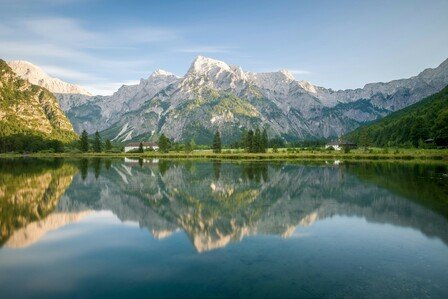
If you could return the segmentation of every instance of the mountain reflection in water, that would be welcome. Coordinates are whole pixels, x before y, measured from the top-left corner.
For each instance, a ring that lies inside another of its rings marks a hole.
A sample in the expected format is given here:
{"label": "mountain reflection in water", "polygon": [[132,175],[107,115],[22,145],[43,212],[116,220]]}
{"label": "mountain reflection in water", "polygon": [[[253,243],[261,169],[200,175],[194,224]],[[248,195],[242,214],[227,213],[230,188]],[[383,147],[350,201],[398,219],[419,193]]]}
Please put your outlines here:
{"label": "mountain reflection in water", "polygon": [[38,241],[45,233],[80,220],[93,211],[109,210],[122,221],[136,222],[157,239],[168,238],[173,232],[184,231],[197,251],[202,252],[224,247],[230,243],[240,241],[246,236],[262,234],[288,238],[298,227],[310,225],[317,221],[337,215],[364,217],[368,222],[384,223],[416,229],[428,236],[438,238],[448,245],[447,181],[446,166],[390,163],[364,163],[329,165],[312,163],[300,164],[265,163],[243,163],[148,160],[116,160],[86,159],[69,161],[24,159],[26,160],[0,160],[0,194],[1,244],[6,247],[13,248],[25,247]]}

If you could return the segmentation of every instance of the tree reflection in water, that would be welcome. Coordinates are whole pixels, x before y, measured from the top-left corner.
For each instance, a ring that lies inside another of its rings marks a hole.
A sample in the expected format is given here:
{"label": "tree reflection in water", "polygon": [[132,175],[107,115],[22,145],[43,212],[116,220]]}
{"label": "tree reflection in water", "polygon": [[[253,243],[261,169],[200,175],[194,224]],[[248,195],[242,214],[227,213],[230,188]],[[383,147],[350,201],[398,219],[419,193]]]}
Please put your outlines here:
{"label": "tree reflection in water", "polygon": [[[289,237],[297,227],[310,225],[314,222],[336,215],[363,217],[368,221],[411,227],[429,236],[434,236],[448,243],[447,204],[447,168],[443,165],[408,164],[392,163],[363,163],[332,165],[313,163],[300,164],[276,163],[230,163],[219,161],[206,162],[133,159],[115,160],[95,158],[69,161],[53,160],[0,160],[1,238],[2,245],[16,233],[25,236],[27,228],[31,229],[37,220],[40,227],[53,227],[44,223],[47,218],[62,224],[81,219],[77,216],[91,210],[111,210],[121,221],[134,221],[145,227],[157,238],[165,238],[178,229],[185,231],[197,251],[201,252],[225,246],[231,242],[238,241],[249,235],[260,234],[272,234]],[[90,172],[96,180],[87,180]],[[48,216],[59,215],[58,221]]]}

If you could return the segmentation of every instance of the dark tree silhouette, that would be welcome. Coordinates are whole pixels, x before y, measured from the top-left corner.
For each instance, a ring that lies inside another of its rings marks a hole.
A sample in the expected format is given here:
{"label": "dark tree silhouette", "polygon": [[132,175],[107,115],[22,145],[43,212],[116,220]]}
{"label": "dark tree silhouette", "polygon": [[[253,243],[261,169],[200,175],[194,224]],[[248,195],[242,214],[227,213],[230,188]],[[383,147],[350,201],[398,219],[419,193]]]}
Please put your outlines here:
{"label": "dark tree silhouette", "polygon": [[101,152],[103,147],[102,141],[99,133],[97,132],[99,131],[96,131],[95,136],[93,147],[94,152]]}
{"label": "dark tree silhouette", "polygon": [[214,153],[220,153],[222,148],[221,139],[219,131],[216,131],[214,135],[212,147]]}
{"label": "dark tree silhouette", "polygon": [[112,149],[112,145],[110,140],[108,138],[105,142],[105,149],[106,151],[110,151]]}
{"label": "dark tree silhouette", "polygon": [[139,153],[143,153],[144,151],[143,143],[141,141],[139,144]]}
{"label": "dark tree silhouette", "polygon": [[261,140],[261,148],[262,152],[266,152],[268,148],[268,137],[266,128],[265,128],[262,133]]}
{"label": "dark tree silhouette", "polygon": [[87,130],[83,130],[80,139],[80,150],[83,152],[87,152],[89,149],[89,144],[88,135],[86,131]]}

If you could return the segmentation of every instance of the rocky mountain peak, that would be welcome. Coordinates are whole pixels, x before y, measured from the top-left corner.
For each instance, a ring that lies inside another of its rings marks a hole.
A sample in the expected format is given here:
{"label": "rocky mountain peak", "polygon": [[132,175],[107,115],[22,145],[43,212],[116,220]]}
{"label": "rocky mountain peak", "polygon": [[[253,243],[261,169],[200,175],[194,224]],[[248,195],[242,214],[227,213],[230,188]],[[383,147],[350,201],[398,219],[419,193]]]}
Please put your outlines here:
{"label": "rocky mountain peak", "polygon": [[202,56],[197,56],[190,67],[186,75],[191,74],[196,74],[203,75],[211,73],[215,73],[224,71],[231,72],[231,67],[227,64],[225,62],[206,57]]}
{"label": "rocky mountain peak", "polygon": [[295,81],[295,77],[293,75],[290,71],[286,69],[283,69],[279,71],[279,73],[286,77],[288,80]]}
{"label": "rocky mountain peak", "polygon": [[[362,124],[383,117],[391,112],[408,106],[440,90],[448,84],[448,60],[436,68],[426,70],[414,77],[383,83],[368,84],[363,88],[343,90],[333,90],[317,86],[305,81],[297,81],[290,71],[284,70],[263,73],[247,72],[240,68],[212,58],[197,56],[185,76],[180,78],[161,70],[156,71],[147,79],[141,79],[140,84],[124,87],[112,96],[99,98],[69,110],[77,131],[87,128],[89,132],[102,131],[105,137],[123,142],[144,136],[150,139],[156,133],[163,133],[175,140],[183,140],[194,139],[200,142],[208,142],[217,127],[227,140],[233,140],[245,129],[267,126],[271,129],[270,135],[291,139],[315,137],[324,138],[340,136]],[[86,121],[86,111],[92,111]]]}
{"label": "rocky mountain peak", "polygon": [[91,95],[88,91],[81,87],[76,85],[65,82],[57,78],[54,78],[48,75],[39,67],[27,61],[21,60],[9,61],[8,64],[14,72],[21,78],[28,81],[33,84],[43,87],[47,89],[52,93],[75,94]]}
{"label": "rocky mountain peak", "polygon": [[161,69],[158,69],[152,73],[149,78],[156,77],[172,77],[170,76],[179,77],[177,76],[176,75],[172,73]]}

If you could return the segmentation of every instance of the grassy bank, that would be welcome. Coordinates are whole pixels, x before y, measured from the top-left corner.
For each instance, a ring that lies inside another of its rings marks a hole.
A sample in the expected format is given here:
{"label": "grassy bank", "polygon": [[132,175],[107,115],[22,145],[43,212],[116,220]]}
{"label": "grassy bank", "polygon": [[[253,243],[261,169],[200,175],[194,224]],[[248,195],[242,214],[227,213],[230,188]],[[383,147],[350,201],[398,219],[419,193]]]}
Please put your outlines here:
{"label": "grassy bank", "polygon": [[21,157],[25,156],[34,157],[56,157],[79,158],[104,157],[155,158],[180,159],[218,159],[241,160],[308,160],[315,159],[324,160],[328,159],[343,160],[434,160],[448,162],[448,150],[420,149],[383,149],[376,148],[367,150],[361,149],[351,150],[348,154],[341,151],[313,150],[302,150],[280,149],[276,152],[270,151],[266,153],[247,153],[241,150],[225,150],[221,153],[214,153],[210,150],[200,150],[189,153],[179,152],[171,152],[167,153],[155,152],[133,153],[58,153],[7,154],[0,154],[0,157]]}

